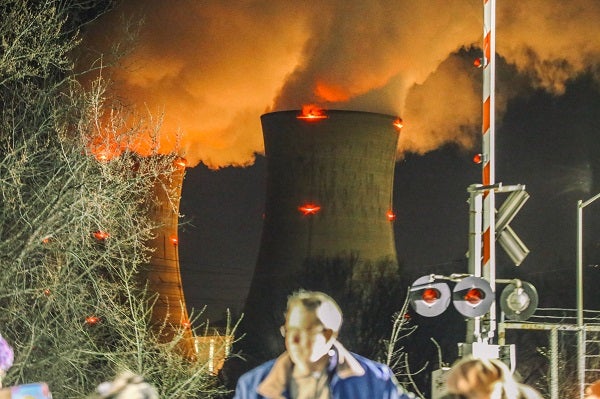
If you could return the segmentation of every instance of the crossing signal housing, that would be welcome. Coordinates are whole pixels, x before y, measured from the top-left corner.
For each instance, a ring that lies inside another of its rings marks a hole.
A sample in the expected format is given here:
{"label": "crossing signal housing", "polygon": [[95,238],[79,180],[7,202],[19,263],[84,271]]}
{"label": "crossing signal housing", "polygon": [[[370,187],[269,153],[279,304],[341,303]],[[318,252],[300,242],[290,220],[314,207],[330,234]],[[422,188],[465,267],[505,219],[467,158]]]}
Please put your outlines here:
{"label": "crossing signal housing", "polygon": [[500,306],[506,317],[512,320],[523,321],[531,317],[537,308],[539,299],[538,296],[537,291],[531,283],[525,282],[521,282],[519,287],[513,283],[507,285],[501,293],[500,302]]}
{"label": "crossing signal housing", "polygon": [[436,282],[432,275],[427,275],[419,278],[411,285],[409,299],[412,307],[419,315],[427,317],[434,317],[440,315],[448,308],[451,298],[456,309],[464,316],[472,318],[481,316],[488,312],[494,300],[494,294],[488,281],[480,277],[469,276],[464,278],[457,283],[452,293],[446,282]]}
{"label": "crossing signal housing", "polygon": [[[451,297],[456,310],[464,316],[471,318],[481,317],[488,313],[495,300],[495,294],[489,281],[482,277],[463,274],[453,274],[449,276],[430,274],[421,277],[414,281],[409,292],[410,305],[419,315],[427,317],[434,317],[439,315],[447,309]],[[497,279],[496,283],[508,284],[501,293],[500,306],[505,316],[509,319],[517,321],[524,321],[531,317],[537,309],[539,300],[537,290],[531,283],[516,279]],[[457,283],[451,293],[446,282],[440,282],[435,280],[448,280]]]}
{"label": "crossing signal housing", "polygon": [[410,303],[414,310],[419,314],[426,317],[434,317],[444,312],[449,306],[451,295],[450,289],[445,282],[436,282],[428,275],[421,277],[414,282],[410,289]]}
{"label": "crossing signal housing", "polygon": [[488,312],[494,300],[494,294],[488,281],[481,277],[468,276],[456,284],[453,291],[453,303],[458,312],[467,317],[472,318],[482,316]]}

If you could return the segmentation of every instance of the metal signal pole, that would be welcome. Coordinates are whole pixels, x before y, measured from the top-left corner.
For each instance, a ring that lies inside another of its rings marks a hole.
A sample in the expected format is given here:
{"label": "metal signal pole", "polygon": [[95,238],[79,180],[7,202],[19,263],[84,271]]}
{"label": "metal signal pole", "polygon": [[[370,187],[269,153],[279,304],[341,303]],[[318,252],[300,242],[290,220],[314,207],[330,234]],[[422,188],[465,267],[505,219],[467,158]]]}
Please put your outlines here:
{"label": "metal signal pole", "polygon": [[[482,141],[482,186],[491,188],[495,183],[495,56],[495,16],[496,0],[483,0],[484,12],[483,19],[483,58],[482,62],[483,74]],[[482,276],[489,282],[493,292],[495,292],[496,258],[495,247],[495,196],[494,189],[483,191],[482,262]],[[489,312],[489,322],[487,336],[489,340],[493,339],[496,328],[496,311],[494,303]]]}

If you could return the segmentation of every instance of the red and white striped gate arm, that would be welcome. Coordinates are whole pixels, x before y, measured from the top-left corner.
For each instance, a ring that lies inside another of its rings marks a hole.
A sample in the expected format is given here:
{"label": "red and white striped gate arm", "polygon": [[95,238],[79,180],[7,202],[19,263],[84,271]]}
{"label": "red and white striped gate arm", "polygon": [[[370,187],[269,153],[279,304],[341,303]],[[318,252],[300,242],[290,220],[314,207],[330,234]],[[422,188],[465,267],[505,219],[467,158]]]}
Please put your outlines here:
{"label": "red and white striped gate arm", "polygon": [[[495,184],[495,169],[494,165],[495,139],[495,98],[494,94],[495,84],[495,0],[483,0],[484,13],[483,36],[483,49],[484,55],[482,64],[483,70],[482,147],[482,186],[491,186]],[[483,212],[482,239],[483,243],[482,260],[482,267],[483,277],[490,282],[493,291],[495,292],[495,198],[493,190],[488,190],[483,192]],[[490,330],[487,334],[489,338],[493,337],[495,329],[495,308],[493,304],[490,313]]]}

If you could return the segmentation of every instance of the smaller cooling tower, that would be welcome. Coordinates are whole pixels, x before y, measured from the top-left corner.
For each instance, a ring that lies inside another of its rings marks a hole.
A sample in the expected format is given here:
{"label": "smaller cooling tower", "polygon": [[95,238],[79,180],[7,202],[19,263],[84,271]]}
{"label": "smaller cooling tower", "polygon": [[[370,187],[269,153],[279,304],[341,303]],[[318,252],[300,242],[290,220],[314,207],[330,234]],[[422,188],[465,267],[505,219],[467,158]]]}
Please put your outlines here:
{"label": "smaller cooling tower", "polygon": [[360,264],[372,264],[384,260],[397,265],[393,226],[392,193],[394,168],[399,131],[395,124],[398,118],[376,113],[328,110],[322,117],[308,118],[299,117],[301,111],[286,111],[269,113],[261,116],[267,162],[267,189],[263,230],[258,259],[245,308],[242,329],[247,335],[242,341],[243,349],[260,359],[274,356],[283,349],[283,340],[278,334],[278,328],[282,324],[287,295],[300,287],[298,280],[306,261],[358,257]]}
{"label": "smaller cooling tower", "polygon": [[147,283],[148,295],[157,295],[152,310],[152,323],[157,332],[161,332],[164,340],[170,340],[180,329],[184,329],[183,339],[178,348],[191,359],[206,364],[208,372],[216,375],[222,367],[225,359],[229,354],[234,337],[226,332],[219,333],[213,330],[213,335],[195,336],[192,330],[186,306],[180,271],[178,244],[178,229],[180,200],[185,172],[185,160],[176,158],[174,172],[159,174],[153,189],[154,198],[151,207],[150,216],[158,227],[155,229],[153,239],[148,242],[148,246],[154,250],[149,264],[143,274],[143,283]]}
{"label": "smaller cooling tower", "polygon": [[[152,323],[159,328],[166,322],[169,327],[164,331],[168,340],[178,328],[186,328],[189,333],[185,338],[192,338],[181,278],[179,262],[178,245],[178,231],[179,207],[185,168],[182,164],[172,174],[164,173],[157,180],[154,188],[155,200],[151,207],[151,212],[150,216],[158,226],[154,233],[154,238],[148,242],[148,246],[155,250],[151,255],[150,264],[144,274],[147,281],[149,295],[157,294],[152,313]],[[193,344],[190,340],[187,344],[191,353]]]}

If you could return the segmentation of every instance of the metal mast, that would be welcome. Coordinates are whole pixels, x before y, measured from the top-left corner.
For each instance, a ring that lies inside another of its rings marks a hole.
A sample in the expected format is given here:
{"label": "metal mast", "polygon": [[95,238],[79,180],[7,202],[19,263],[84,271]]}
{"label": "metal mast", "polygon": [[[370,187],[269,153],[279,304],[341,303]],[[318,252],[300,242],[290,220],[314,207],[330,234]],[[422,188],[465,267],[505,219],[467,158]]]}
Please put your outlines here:
{"label": "metal mast", "polygon": [[[491,188],[495,183],[495,50],[495,16],[496,0],[483,0],[484,11],[483,32],[483,60],[482,64],[483,72],[482,141],[482,186]],[[483,192],[483,231],[482,276],[489,282],[493,292],[495,292],[496,259],[495,248],[495,194],[493,188]],[[489,311],[489,320],[488,339],[493,338],[496,327],[496,311],[494,302]]]}

